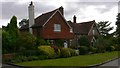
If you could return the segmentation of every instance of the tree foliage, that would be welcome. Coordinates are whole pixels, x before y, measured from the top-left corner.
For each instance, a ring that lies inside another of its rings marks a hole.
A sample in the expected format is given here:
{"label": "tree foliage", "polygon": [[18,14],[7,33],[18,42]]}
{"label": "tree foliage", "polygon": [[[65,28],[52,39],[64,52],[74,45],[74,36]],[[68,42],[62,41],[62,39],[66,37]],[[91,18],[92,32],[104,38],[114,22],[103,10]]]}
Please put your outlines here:
{"label": "tree foliage", "polygon": [[3,52],[6,53],[15,52],[26,49],[28,50],[33,49],[35,48],[34,44],[35,46],[35,37],[33,36],[29,33],[20,32],[17,26],[17,20],[16,16],[13,16],[10,21],[10,23],[8,23],[7,28],[6,26],[4,30],[3,28],[2,36],[3,36],[2,40],[3,46]]}
{"label": "tree foliage", "polygon": [[116,32],[119,37],[120,37],[120,13],[118,13],[117,17],[116,26],[117,24]]}
{"label": "tree foliage", "polygon": [[80,46],[89,46],[90,44],[90,43],[87,37],[86,36],[82,36],[82,38],[81,36],[79,40],[78,38],[78,42]]}
{"label": "tree foliage", "polygon": [[107,21],[101,21],[99,22],[98,22],[97,26],[101,34],[101,35],[106,36],[108,36],[110,31],[113,30],[113,27],[110,27],[111,22]]}
{"label": "tree foliage", "polygon": [[22,27],[24,25],[28,24],[28,20],[27,19],[23,19],[19,22],[19,26]]}

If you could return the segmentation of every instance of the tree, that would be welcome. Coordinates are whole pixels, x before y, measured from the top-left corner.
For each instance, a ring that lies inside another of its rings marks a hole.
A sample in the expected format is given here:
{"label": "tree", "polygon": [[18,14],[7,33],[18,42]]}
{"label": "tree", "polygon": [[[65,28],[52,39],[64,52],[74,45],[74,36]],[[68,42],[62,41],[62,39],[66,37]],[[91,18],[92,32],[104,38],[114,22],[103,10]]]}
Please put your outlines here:
{"label": "tree", "polygon": [[106,36],[111,35],[109,33],[112,29],[113,31],[113,27],[110,27],[111,22],[107,21],[102,21],[98,22],[97,26],[101,34],[101,35]]}
{"label": "tree", "polygon": [[[120,13],[118,13],[117,17],[116,26],[117,24],[116,33],[118,41],[120,41]],[[117,43],[120,44],[120,42]]]}
{"label": "tree", "polygon": [[28,24],[28,20],[26,19],[22,19],[20,23],[19,21],[19,26],[22,27],[24,25]]}

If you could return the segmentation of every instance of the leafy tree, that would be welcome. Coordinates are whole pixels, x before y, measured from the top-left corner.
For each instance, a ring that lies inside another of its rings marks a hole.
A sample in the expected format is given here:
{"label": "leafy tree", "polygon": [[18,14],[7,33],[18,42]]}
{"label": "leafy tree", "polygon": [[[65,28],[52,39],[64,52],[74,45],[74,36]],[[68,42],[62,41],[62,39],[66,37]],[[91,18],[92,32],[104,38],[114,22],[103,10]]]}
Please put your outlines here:
{"label": "leafy tree", "polygon": [[18,46],[17,48],[19,51],[26,50],[32,50],[36,48],[35,43],[36,38],[34,36],[27,32],[20,32],[18,36],[17,42]]}
{"label": "leafy tree", "polygon": [[[117,38],[119,42],[120,40],[120,13],[118,13],[117,17],[116,26],[117,24],[116,33],[118,38]],[[120,44],[120,42],[117,43]]]}
{"label": "leafy tree", "polygon": [[113,27],[110,27],[111,22],[107,21],[102,21],[98,22],[97,26],[101,34],[101,35],[106,36],[111,35],[109,33],[112,29],[113,31]]}
{"label": "leafy tree", "polygon": [[28,24],[28,20],[26,19],[22,19],[20,23],[19,21],[19,26],[22,27],[24,25]]}

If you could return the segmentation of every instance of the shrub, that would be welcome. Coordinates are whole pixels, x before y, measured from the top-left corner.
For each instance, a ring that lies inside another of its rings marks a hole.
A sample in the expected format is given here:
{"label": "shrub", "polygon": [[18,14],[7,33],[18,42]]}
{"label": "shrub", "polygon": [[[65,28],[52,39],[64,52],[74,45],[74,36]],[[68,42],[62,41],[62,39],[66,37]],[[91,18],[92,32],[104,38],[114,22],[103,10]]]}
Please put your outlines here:
{"label": "shrub", "polygon": [[95,53],[96,53],[97,50],[98,49],[92,46],[90,46],[89,49],[90,52]]}
{"label": "shrub", "polygon": [[50,58],[55,58],[55,54],[54,49],[49,46],[40,46],[38,47],[41,52],[43,52],[43,55],[47,55],[49,59]]}
{"label": "shrub", "polygon": [[48,56],[46,55],[39,55],[38,58],[39,59],[41,60],[48,59]]}
{"label": "shrub", "polygon": [[75,54],[76,56],[79,55],[79,50],[75,50]]}
{"label": "shrub", "polygon": [[85,46],[89,46],[90,44],[90,43],[87,37],[85,36],[81,36],[79,40],[78,38],[78,42],[80,46],[84,45]]}
{"label": "shrub", "polygon": [[79,54],[82,55],[88,54],[88,47],[86,46],[80,46],[79,49]]}
{"label": "shrub", "polygon": [[16,55],[19,56],[37,56],[41,54],[42,53],[38,50],[24,50],[26,51],[17,52]]}
{"label": "shrub", "polygon": [[56,57],[60,57],[60,49],[56,46],[52,45],[51,47],[53,48],[56,55]]}
{"label": "shrub", "polygon": [[115,47],[114,46],[110,46],[106,48],[107,51],[111,51],[110,52],[115,50]]}
{"label": "shrub", "polygon": [[75,50],[70,48],[69,49],[71,56],[75,56],[76,54],[75,55]]}
{"label": "shrub", "polygon": [[61,48],[61,57],[70,57],[71,55],[69,49],[70,48]]}

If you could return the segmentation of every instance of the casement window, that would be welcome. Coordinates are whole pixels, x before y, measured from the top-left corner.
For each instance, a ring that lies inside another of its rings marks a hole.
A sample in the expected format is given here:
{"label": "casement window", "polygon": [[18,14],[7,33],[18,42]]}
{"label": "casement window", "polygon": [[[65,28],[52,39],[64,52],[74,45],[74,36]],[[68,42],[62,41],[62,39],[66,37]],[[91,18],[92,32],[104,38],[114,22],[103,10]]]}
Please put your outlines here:
{"label": "casement window", "polygon": [[59,24],[54,24],[54,32],[61,32],[61,25]]}

